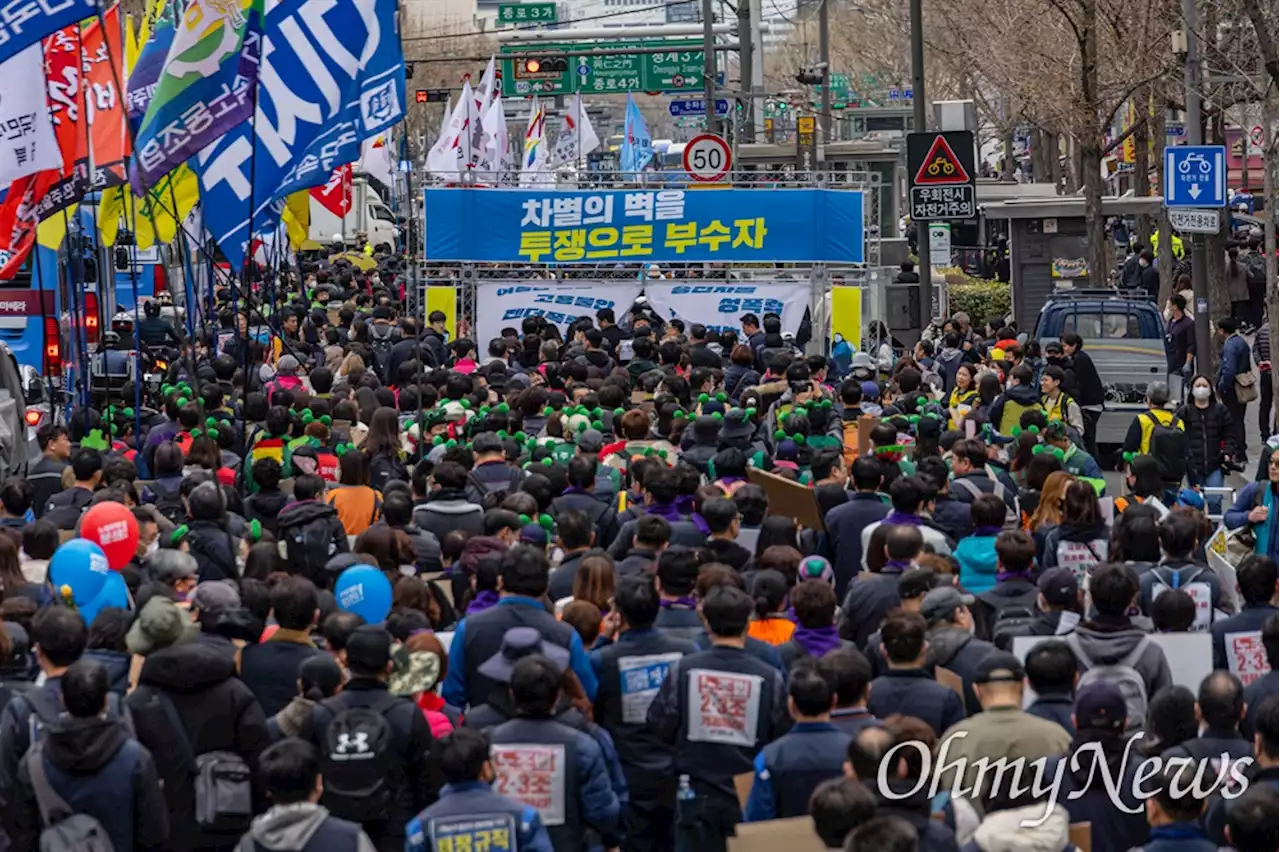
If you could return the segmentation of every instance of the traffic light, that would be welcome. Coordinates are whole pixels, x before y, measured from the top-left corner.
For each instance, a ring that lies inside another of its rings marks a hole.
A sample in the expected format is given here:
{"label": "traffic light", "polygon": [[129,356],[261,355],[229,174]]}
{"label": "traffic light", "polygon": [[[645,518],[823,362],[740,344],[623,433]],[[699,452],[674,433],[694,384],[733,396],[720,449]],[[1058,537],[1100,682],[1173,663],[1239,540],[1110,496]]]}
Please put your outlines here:
{"label": "traffic light", "polygon": [[514,75],[517,80],[556,80],[563,76],[569,69],[568,59],[562,56],[548,55],[523,55],[516,58],[514,62]]}

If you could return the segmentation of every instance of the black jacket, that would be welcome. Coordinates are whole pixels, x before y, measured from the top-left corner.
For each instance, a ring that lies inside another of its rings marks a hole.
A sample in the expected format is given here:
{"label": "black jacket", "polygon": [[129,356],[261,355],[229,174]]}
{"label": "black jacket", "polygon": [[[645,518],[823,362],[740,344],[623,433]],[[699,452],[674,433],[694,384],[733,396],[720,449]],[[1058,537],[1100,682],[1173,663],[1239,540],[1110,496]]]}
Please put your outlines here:
{"label": "black jacket", "polygon": [[1105,388],[1094,364],[1090,356],[1083,350],[1079,350],[1072,358],[1072,367],[1075,373],[1077,389],[1076,402],[1082,406],[1103,406],[1105,399]]}
{"label": "black jacket", "polygon": [[380,492],[385,490],[387,484],[393,480],[410,483],[410,476],[406,466],[399,456],[385,452],[380,452],[369,461],[370,483],[373,488]]}
{"label": "black jacket", "polygon": [[277,531],[278,517],[285,505],[292,501],[292,497],[277,489],[276,491],[260,491],[247,497],[244,502],[246,521],[258,520],[264,529],[269,531],[274,535]]}
{"label": "black jacket", "polygon": [[289,503],[277,518],[278,540],[285,544],[286,562],[288,571],[308,577],[320,588],[327,588],[331,583],[324,570],[324,565],[332,556],[350,551],[345,529],[334,508],[316,499]]}
{"label": "black jacket", "polygon": [[[443,782],[436,756],[436,742],[424,714],[411,700],[404,699],[383,714],[392,731],[399,768],[389,784],[394,796],[390,818],[384,822],[365,822],[364,828],[370,839],[381,847],[389,840],[404,839],[406,823],[420,811],[436,801]],[[373,706],[387,695],[387,684],[374,680],[354,678],[345,687],[342,693],[313,707],[309,728],[309,738],[318,748],[322,745],[328,725],[341,709]]]}
{"label": "black jacket", "polygon": [[967,712],[973,714],[981,712],[982,708],[973,688],[973,681],[982,660],[995,649],[989,642],[976,638],[965,629],[945,623],[931,629],[928,635],[928,649],[926,661],[927,666],[944,667],[963,679]]}
{"label": "black jacket", "polygon": [[703,546],[712,556],[711,561],[728,565],[740,573],[753,557],[752,552],[735,541],[722,539],[708,538]]}
{"label": "black jacket", "polygon": [[940,684],[924,669],[893,669],[872,681],[867,710],[874,716],[883,719],[895,714],[916,716],[930,726],[938,737],[953,725],[965,718],[965,709],[958,695],[949,688]]}
{"label": "black jacket", "polygon": [[549,579],[547,595],[548,599],[554,602],[573,595],[573,586],[582,559],[591,552],[603,555],[603,551],[597,550],[583,550],[574,552],[565,556],[560,565],[551,572]]}
{"label": "black jacket", "polygon": [[61,490],[51,496],[47,502],[42,518],[51,522],[60,530],[74,530],[84,509],[88,506],[93,494],[89,490],[74,486],[72,488]]}
{"label": "black jacket", "polygon": [[698,343],[691,346],[689,352],[692,367],[703,367],[713,369],[720,369],[723,365],[723,361],[720,355],[710,349],[706,343]]}
{"label": "black jacket", "polygon": [[626,553],[615,565],[615,572],[617,577],[639,576],[651,572],[659,555],[654,551],[637,548],[630,548]]}
{"label": "black jacket", "polygon": [[1224,404],[1214,401],[1207,408],[1202,409],[1193,404],[1186,404],[1180,407],[1175,416],[1182,420],[1187,439],[1188,449],[1187,470],[1202,477],[1221,468],[1221,461],[1224,456],[1235,456],[1236,450],[1230,413]]}
{"label": "black jacket", "polygon": [[[207,832],[196,823],[193,780],[189,770],[188,755],[198,756],[216,750],[232,751],[242,757],[254,772],[255,812],[262,810],[264,800],[256,774],[259,755],[271,743],[264,713],[249,688],[235,676],[235,662],[217,649],[200,642],[186,642],[151,653],[142,664],[138,687],[126,700],[139,740],[154,756],[170,818],[169,849],[187,851],[233,844],[239,837]],[[183,730],[175,730],[164,702],[166,696],[172,703]]]}
{"label": "black jacket", "polygon": [[890,504],[875,493],[859,492],[852,495],[848,501],[830,510],[824,518],[830,549],[834,557],[831,561],[835,576],[837,599],[844,599],[850,584],[861,569],[862,561],[861,533],[865,527],[883,519],[891,510]]}
{"label": "black jacket", "polygon": [[218,523],[210,521],[191,521],[188,525],[189,529],[188,540],[191,554],[196,560],[198,567],[198,581],[238,579],[239,573],[237,569],[235,545],[230,534]]}
{"label": "black jacket", "polygon": [[31,488],[32,508],[36,518],[42,518],[48,505],[50,498],[62,490],[62,474],[68,463],[44,456],[34,465],[30,466],[27,480]]}
{"label": "black jacket", "polygon": [[1076,732],[1071,718],[1074,711],[1074,698],[1069,692],[1064,694],[1049,693],[1037,694],[1036,700],[1031,703],[1026,709],[1026,713],[1058,724],[1074,737]]}
{"label": "black jacket", "polygon": [[305,632],[278,629],[265,642],[244,647],[241,652],[240,677],[257,698],[266,717],[273,717],[287,706],[298,693],[297,686],[299,667],[304,661],[322,652],[316,649]]}
{"label": "black jacket", "polygon": [[31,777],[32,760],[40,759],[50,786],[75,812],[95,817],[111,839],[114,850],[164,850],[169,834],[169,819],[156,768],[150,752],[131,737],[123,722],[98,717],[75,719],[67,717],[47,731],[40,749],[29,751],[21,766],[10,834],[11,849],[37,849],[37,839],[42,827]]}
{"label": "black jacket", "polygon": [[865,646],[870,635],[879,629],[881,621],[889,611],[899,606],[901,601],[898,589],[898,582],[901,571],[868,574],[851,583],[842,605],[839,626],[839,637],[852,642],[859,647]]}
{"label": "black jacket", "polygon": [[596,495],[577,488],[569,488],[553,499],[549,507],[549,513],[557,519],[566,512],[577,511],[586,514],[595,529],[597,546],[603,548],[612,541],[617,529],[616,512],[610,503],[597,498]]}

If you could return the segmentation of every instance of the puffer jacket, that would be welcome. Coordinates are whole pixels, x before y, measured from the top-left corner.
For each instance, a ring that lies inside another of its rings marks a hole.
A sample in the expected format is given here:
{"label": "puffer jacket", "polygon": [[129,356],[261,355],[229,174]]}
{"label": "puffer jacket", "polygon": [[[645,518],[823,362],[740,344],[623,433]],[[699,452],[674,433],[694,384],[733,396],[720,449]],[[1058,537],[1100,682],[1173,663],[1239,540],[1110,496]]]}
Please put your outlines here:
{"label": "puffer jacket", "polygon": [[1053,805],[1044,819],[1045,805],[1038,805],[995,811],[985,816],[975,832],[971,841],[962,848],[962,852],[1063,852],[1074,849],[1069,839],[1070,818],[1065,807],[1058,804]]}
{"label": "puffer jacket", "polygon": [[731,400],[736,403],[742,392],[758,384],[761,378],[760,373],[754,368],[737,364],[731,364],[724,372],[724,387]]}
{"label": "puffer jacket", "polygon": [[214,580],[238,579],[235,545],[229,532],[214,521],[192,521],[189,525],[188,544],[198,566],[198,582]]}
{"label": "puffer jacket", "polygon": [[1234,456],[1236,451],[1229,410],[1211,397],[1210,406],[1202,409],[1191,403],[1183,405],[1175,415],[1182,420],[1187,438],[1189,455],[1188,470],[1202,477],[1213,471],[1220,469],[1222,456]]}

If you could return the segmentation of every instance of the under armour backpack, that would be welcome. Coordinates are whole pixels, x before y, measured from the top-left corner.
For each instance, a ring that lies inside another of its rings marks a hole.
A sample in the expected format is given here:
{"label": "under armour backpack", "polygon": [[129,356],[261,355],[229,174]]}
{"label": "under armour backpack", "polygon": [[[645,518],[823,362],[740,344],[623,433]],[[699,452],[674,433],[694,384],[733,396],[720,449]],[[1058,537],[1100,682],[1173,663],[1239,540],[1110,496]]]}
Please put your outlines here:
{"label": "under armour backpack", "polygon": [[398,768],[398,760],[394,752],[393,731],[384,714],[402,702],[399,697],[388,695],[371,706],[347,707],[340,696],[321,704],[335,714],[325,730],[321,752],[321,773],[325,780],[322,803],[334,816],[357,822],[385,820],[389,818],[394,797],[391,779]]}
{"label": "under armour backpack", "polygon": [[1148,704],[1147,690],[1145,681],[1135,668],[1150,643],[1149,637],[1143,635],[1128,655],[1112,663],[1099,665],[1084,651],[1078,635],[1073,633],[1064,637],[1082,666],[1087,667],[1077,682],[1076,691],[1079,695],[1092,683],[1108,683],[1116,687],[1125,699],[1126,709],[1126,730],[1137,730],[1145,724]]}
{"label": "under armour backpack", "polygon": [[1166,482],[1179,482],[1186,476],[1189,451],[1188,439],[1184,430],[1178,428],[1180,420],[1174,416],[1167,425],[1162,423],[1152,414],[1143,414],[1152,424],[1152,430],[1148,447],[1149,454],[1156,459],[1162,480]]}

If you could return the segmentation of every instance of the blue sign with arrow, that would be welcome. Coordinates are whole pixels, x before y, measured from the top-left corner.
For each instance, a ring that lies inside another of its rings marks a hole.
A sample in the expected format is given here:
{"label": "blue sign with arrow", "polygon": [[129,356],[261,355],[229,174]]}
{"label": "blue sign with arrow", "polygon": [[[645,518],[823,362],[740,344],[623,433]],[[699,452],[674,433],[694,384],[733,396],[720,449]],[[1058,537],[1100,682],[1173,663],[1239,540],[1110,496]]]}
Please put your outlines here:
{"label": "blue sign with arrow", "polygon": [[[704,115],[706,111],[704,99],[684,99],[670,101],[669,112],[673,117],[679,117],[691,115]],[[717,99],[716,104],[717,115],[723,116],[728,114],[729,104],[727,99]]]}
{"label": "blue sign with arrow", "polygon": [[1227,170],[1225,146],[1168,146],[1165,151],[1165,172],[1164,205],[1170,207],[1199,207],[1214,208],[1226,206],[1227,200]]}

